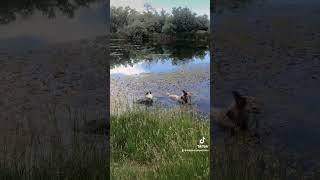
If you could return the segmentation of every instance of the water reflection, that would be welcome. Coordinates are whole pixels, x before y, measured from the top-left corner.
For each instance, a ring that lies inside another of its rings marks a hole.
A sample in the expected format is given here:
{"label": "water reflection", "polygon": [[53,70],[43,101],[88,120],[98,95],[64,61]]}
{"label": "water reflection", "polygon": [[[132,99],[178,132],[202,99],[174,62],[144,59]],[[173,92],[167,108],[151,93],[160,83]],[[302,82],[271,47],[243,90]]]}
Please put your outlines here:
{"label": "water reflection", "polygon": [[[265,112],[260,122],[266,123],[262,126],[270,126],[272,130],[272,140],[277,146],[285,144],[288,151],[297,153],[307,160],[314,159],[319,160],[319,153],[320,147],[316,142],[320,135],[318,130],[320,126],[318,119],[319,115],[312,107],[317,107],[318,94],[320,87],[318,82],[319,72],[319,38],[319,13],[320,1],[313,0],[299,1],[284,0],[280,1],[274,0],[258,0],[250,2],[245,8],[235,10],[225,8],[223,13],[215,17],[214,26],[218,27],[214,34],[215,38],[215,52],[212,63],[215,68],[212,76],[215,83],[213,88],[212,95],[215,100],[213,104],[217,106],[225,106],[231,101],[230,92],[236,88],[247,94],[259,97],[265,104]],[[306,147],[310,147],[308,153],[303,154]]]}
{"label": "water reflection", "polygon": [[64,15],[70,17],[74,17],[75,11],[84,6],[87,7],[92,3],[100,1],[102,0],[76,0],[72,1],[68,0],[37,0],[33,1],[23,0],[24,1],[18,0],[13,0],[11,1],[1,1],[0,20],[0,24],[7,24],[18,19],[18,16],[25,17],[29,17],[34,14],[38,11],[49,18],[54,18],[60,11]]}
{"label": "water reflection", "polygon": [[[171,58],[164,58],[168,56],[160,56],[148,61],[144,60],[141,61],[136,63],[129,63],[132,65],[120,65],[113,68],[110,72],[113,75],[135,75],[145,73],[154,73],[167,72],[171,72],[181,68],[190,68],[195,65],[200,64],[208,64],[209,66],[210,61],[209,52],[207,51],[206,50],[204,58],[203,56],[197,57],[192,58],[187,61],[182,61],[182,60],[177,63]],[[192,60],[191,62],[189,61]]]}
{"label": "water reflection", "polygon": [[111,65],[111,73],[134,74],[153,72],[166,72],[171,71],[177,68],[177,66],[196,64],[208,64],[210,60],[209,59],[208,45],[204,43],[196,44],[186,41],[180,41],[169,45],[149,44],[139,45],[127,44],[116,39],[115,38],[111,44],[111,54],[112,58]]}
{"label": "water reflection", "polygon": [[[176,42],[168,44],[159,44],[150,42],[147,44],[139,45],[131,44],[120,39],[113,39],[111,42],[111,53],[112,59],[111,63],[111,104],[115,105],[130,103],[135,99],[141,97],[146,90],[151,91],[155,99],[153,106],[164,108],[171,107],[177,105],[175,101],[170,101],[165,93],[181,94],[181,89],[186,89],[194,94],[190,108],[202,114],[208,115],[210,104],[208,97],[210,97],[209,80],[209,76],[210,56],[208,42],[196,42],[189,40],[180,40]],[[127,96],[122,100],[118,100],[121,98],[112,98],[113,97],[119,97],[119,93]],[[132,75],[139,75],[137,76],[130,76]]]}
{"label": "water reflection", "polygon": [[218,14],[222,13],[226,10],[230,11],[245,7],[249,5],[254,2],[260,1],[264,1],[262,0],[219,0],[221,1],[217,2],[214,4],[215,8],[214,7],[215,12],[213,13]]}
{"label": "water reflection", "polygon": [[69,0],[63,0],[25,1],[27,0],[21,1],[16,0],[12,1],[1,1],[0,18],[0,50],[15,50],[23,48],[30,48],[39,47],[51,43],[65,42],[75,40],[90,38],[105,35],[107,27],[107,15],[109,11],[109,8],[106,2],[101,0],[77,0],[73,1]]}
{"label": "water reflection", "polygon": [[143,62],[139,62],[141,63],[138,63],[132,66],[129,66],[121,65],[117,67],[110,70],[110,74],[132,75],[143,73],[146,73],[146,69],[144,69],[143,64]]}

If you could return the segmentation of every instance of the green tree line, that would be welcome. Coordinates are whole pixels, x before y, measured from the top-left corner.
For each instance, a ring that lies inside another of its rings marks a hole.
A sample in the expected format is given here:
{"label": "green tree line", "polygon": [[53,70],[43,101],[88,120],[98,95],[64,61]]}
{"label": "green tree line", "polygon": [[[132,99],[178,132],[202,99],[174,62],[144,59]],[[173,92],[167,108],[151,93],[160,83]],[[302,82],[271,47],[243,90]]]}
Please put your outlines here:
{"label": "green tree line", "polygon": [[190,33],[209,32],[209,19],[207,15],[198,15],[185,6],[185,8],[179,7],[172,9],[171,13],[169,13],[164,10],[163,9],[159,12],[147,4],[145,12],[139,12],[136,10],[129,7],[111,7],[111,33],[123,34],[127,35],[129,39],[136,41],[144,40],[155,34],[160,34],[172,35],[180,33]]}

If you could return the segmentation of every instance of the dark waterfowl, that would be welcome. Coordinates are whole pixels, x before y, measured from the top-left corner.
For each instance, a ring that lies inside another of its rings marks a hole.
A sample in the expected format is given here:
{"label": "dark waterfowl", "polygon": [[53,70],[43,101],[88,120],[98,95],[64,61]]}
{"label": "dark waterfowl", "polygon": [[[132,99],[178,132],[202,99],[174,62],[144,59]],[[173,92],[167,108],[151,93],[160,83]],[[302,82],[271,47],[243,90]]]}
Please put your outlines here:
{"label": "dark waterfowl", "polygon": [[153,103],[153,95],[151,91],[147,92],[146,92],[145,96],[143,99],[139,99],[135,102],[139,104],[152,105]]}

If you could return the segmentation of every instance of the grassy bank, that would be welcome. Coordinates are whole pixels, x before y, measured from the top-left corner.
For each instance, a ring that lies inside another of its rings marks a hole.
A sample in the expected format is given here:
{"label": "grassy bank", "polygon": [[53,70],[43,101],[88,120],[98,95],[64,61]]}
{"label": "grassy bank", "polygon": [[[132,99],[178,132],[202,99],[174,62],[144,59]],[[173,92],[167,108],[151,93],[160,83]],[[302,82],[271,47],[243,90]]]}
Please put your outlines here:
{"label": "grassy bank", "polygon": [[233,179],[242,180],[316,180],[320,179],[320,172],[319,166],[310,168],[306,167],[303,161],[294,155],[284,151],[280,152],[270,148],[263,146],[259,140],[248,136],[248,134],[243,134],[233,137],[227,137],[226,140],[214,143],[211,155],[212,155],[211,164],[212,168],[212,179],[235,180]]}
{"label": "grassy bank", "polygon": [[149,110],[134,109],[118,115],[111,115],[111,179],[209,179],[209,152],[182,152],[182,149],[196,149],[199,143],[199,139],[203,136],[207,138],[207,142],[209,142],[209,122],[196,117],[193,114],[180,109],[168,110]]}
{"label": "grassy bank", "polygon": [[215,137],[214,142],[211,147],[211,160],[209,165],[209,152],[193,153],[181,152],[182,149],[196,149],[196,145],[199,144],[199,140],[202,136],[209,137],[209,122],[204,120],[182,109],[167,110],[163,109],[162,110],[149,108],[140,109],[136,108],[111,116],[111,180],[125,179],[209,179],[209,168],[212,175],[211,179],[226,180],[316,180],[320,179],[320,166],[307,164],[295,154],[291,154],[285,149],[278,147],[267,146],[268,137],[263,135],[261,131],[261,136],[256,136],[251,132],[238,132],[235,136],[231,136],[226,132],[224,137]]}
{"label": "grassy bank", "polygon": [[86,120],[85,110],[77,109],[67,106],[65,110],[69,113],[69,126],[64,128],[59,126],[57,109],[48,105],[48,119],[44,118],[43,121],[49,126],[42,126],[42,128],[18,126],[14,129],[1,130],[0,143],[0,179],[11,180],[102,180],[108,179],[109,156],[108,155],[108,138],[106,134],[105,121],[97,113],[96,117],[100,117],[95,121],[88,121],[87,123],[81,122]]}
{"label": "grassy bank", "polygon": [[86,136],[78,134],[71,138],[72,143],[69,145],[65,145],[62,138],[58,136],[30,135],[11,135],[6,137],[2,137],[5,141],[0,148],[1,153],[0,174],[0,179],[13,180],[66,180],[90,180],[92,179],[103,180],[107,178],[108,158],[106,151],[105,152],[106,147],[99,147],[107,143],[100,137]]}

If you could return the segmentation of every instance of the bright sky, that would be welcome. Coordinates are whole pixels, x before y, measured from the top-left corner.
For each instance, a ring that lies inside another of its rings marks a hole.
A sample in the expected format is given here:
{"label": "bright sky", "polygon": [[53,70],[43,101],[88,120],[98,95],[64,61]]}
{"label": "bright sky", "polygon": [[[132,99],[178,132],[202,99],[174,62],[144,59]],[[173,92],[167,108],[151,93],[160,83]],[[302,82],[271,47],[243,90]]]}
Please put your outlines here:
{"label": "bright sky", "polygon": [[154,8],[158,11],[161,11],[162,8],[168,12],[171,12],[172,7],[179,7],[179,6],[183,7],[187,7],[191,9],[193,11],[200,15],[207,14],[210,18],[210,0],[110,0],[110,5],[118,7],[119,6],[128,6],[135,9],[139,11],[143,11],[144,9],[144,3],[148,3]]}

